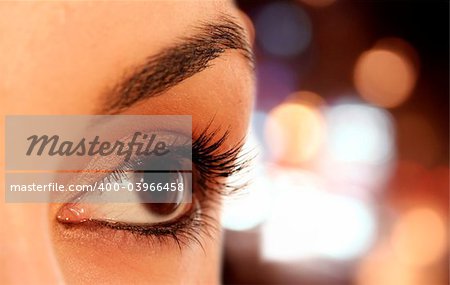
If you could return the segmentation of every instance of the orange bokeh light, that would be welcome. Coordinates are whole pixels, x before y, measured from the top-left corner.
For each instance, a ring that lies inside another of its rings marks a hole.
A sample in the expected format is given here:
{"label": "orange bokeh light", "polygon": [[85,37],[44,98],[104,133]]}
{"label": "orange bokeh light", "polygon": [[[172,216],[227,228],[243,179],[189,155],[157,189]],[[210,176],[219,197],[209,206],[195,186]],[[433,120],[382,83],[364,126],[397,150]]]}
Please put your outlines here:
{"label": "orange bokeh light", "polygon": [[394,228],[391,240],[392,247],[398,259],[408,265],[417,266],[427,266],[437,261],[445,255],[447,248],[447,230],[446,225],[443,219],[437,212],[430,208],[416,208],[401,216]]}
{"label": "orange bokeh light", "polygon": [[266,124],[265,133],[267,144],[275,161],[290,165],[296,165],[311,160],[317,153],[323,141],[325,130],[325,125],[324,120],[320,112],[312,104],[303,102],[288,102],[280,105],[273,109],[270,113]]}
{"label": "orange bokeh light", "polygon": [[382,242],[367,256],[362,261],[359,265],[356,273],[355,280],[357,285],[420,285],[417,274],[412,268],[398,261],[393,254],[388,244]]}
{"label": "orange bokeh light", "polygon": [[325,105],[326,103],[324,99],[317,94],[313,92],[309,91],[301,91],[290,94],[286,99],[285,102],[303,104],[303,105],[307,105],[313,108],[319,108]]}
{"label": "orange bokeh light", "polygon": [[398,46],[391,49],[385,44],[365,52],[360,56],[355,66],[354,73],[354,80],[356,88],[362,97],[369,102],[378,106],[391,108],[398,106],[407,100],[414,88],[417,77],[417,72],[413,60],[409,57],[407,52],[402,52]]}

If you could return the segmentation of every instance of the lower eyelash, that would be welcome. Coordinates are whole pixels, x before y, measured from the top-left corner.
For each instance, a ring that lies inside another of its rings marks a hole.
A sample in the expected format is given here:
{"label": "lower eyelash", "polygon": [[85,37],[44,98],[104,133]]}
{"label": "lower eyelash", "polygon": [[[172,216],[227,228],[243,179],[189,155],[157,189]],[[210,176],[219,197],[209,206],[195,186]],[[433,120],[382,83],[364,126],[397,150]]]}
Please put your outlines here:
{"label": "lower eyelash", "polygon": [[120,223],[113,223],[105,221],[92,221],[101,226],[117,230],[131,232],[136,238],[143,237],[154,239],[160,242],[164,242],[170,240],[174,241],[177,245],[180,251],[186,246],[190,246],[193,242],[199,246],[204,250],[203,245],[203,238],[212,236],[212,233],[218,229],[215,226],[216,220],[212,217],[204,213],[204,211],[197,206],[191,213],[184,216],[175,221],[162,224],[143,225]]}
{"label": "lower eyelash", "polygon": [[[167,242],[174,241],[180,251],[185,247],[189,247],[192,245],[197,245],[204,250],[203,244],[204,238],[211,237],[213,233],[218,232],[218,227],[216,226],[218,222],[215,218],[207,214],[209,206],[205,205],[200,206],[200,202],[195,202],[195,205],[189,212],[175,220],[158,224],[133,224],[92,219],[76,224],[62,224],[65,230],[74,230],[78,229],[89,230],[93,233],[99,233],[101,237],[108,237],[110,233],[99,231],[102,229],[111,229],[115,234],[121,232],[131,234],[135,241],[142,241],[151,243],[155,242],[161,245],[167,245]],[[115,239],[115,236],[111,236],[110,239]],[[70,232],[65,233],[70,236]]]}

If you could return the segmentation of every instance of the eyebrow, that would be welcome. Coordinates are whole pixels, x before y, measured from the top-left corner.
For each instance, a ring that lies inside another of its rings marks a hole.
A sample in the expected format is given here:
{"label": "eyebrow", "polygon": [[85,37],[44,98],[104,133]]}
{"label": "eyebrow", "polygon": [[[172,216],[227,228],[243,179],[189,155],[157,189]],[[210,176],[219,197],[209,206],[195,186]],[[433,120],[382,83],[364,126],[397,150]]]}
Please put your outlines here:
{"label": "eyebrow", "polygon": [[103,113],[115,114],[143,100],[160,95],[164,92],[188,78],[202,71],[211,66],[211,61],[215,59],[228,50],[237,50],[247,59],[252,69],[254,68],[254,58],[250,45],[246,39],[244,29],[239,25],[229,16],[222,15],[218,21],[214,22],[203,23],[195,28],[196,33],[192,36],[182,38],[179,42],[161,52],[146,59],[144,63],[134,68],[132,74],[125,77],[120,83],[116,85],[106,94]]}

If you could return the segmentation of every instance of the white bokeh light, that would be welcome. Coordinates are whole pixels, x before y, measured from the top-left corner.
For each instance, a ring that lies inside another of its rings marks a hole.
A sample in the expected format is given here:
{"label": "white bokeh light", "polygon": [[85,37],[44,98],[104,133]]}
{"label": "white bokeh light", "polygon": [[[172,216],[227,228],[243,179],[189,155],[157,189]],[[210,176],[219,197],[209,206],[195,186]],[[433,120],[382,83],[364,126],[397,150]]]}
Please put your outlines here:
{"label": "white bokeh light", "polygon": [[263,225],[262,232],[261,255],[265,260],[287,262],[304,260],[310,258],[320,257],[336,259],[351,259],[363,254],[372,245],[376,229],[376,223],[375,216],[368,205],[356,199],[337,195],[324,191],[324,187],[319,178],[310,173],[298,171],[290,173],[283,171],[273,182],[275,198],[271,200],[272,208],[270,217]]}
{"label": "white bokeh light", "polygon": [[384,110],[364,104],[342,104],[332,107],[325,112],[328,129],[327,149],[330,155],[333,159],[343,162],[377,164],[381,164],[386,162],[393,158],[394,152],[394,133],[390,115]]}
{"label": "white bokeh light", "polygon": [[[244,153],[254,154],[258,155],[252,160],[252,164],[248,170],[249,172],[244,174],[241,178],[231,182],[237,185],[248,183],[250,184],[244,189],[240,190],[238,194],[224,198],[222,214],[222,225],[229,230],[239,231],[248,230],[254,228],[263,222],[268,215],[270,207],[270,196],[271,182],[266,173],[265,167],[262,161],[262,147],[257,137],[253,131],[250,131],[243,149]],[[249,177],[251,180],[247,181]]]}
{"label": "white bokeh light", "polygon": [[317,240],[318,252],[325,256],[335,259],[349,259],[354,258],[366,252],[373,243],[375,238],[376,224],[375,215],[369,206],[358,200],[349,197],[334,195],[329,195],[324,198],[321,206],[325,212],[318,216],[317,223],[324,225],[318,231],[320,233]]}
{"label": "white bokeh light", "polygon": [[240,231],[249,230],[261,224],[267,217],[269,213],[270,204],[270,181],[264,177],[260,177],[238,195],[225,199],[222,214],[222,225],[229,230]]}

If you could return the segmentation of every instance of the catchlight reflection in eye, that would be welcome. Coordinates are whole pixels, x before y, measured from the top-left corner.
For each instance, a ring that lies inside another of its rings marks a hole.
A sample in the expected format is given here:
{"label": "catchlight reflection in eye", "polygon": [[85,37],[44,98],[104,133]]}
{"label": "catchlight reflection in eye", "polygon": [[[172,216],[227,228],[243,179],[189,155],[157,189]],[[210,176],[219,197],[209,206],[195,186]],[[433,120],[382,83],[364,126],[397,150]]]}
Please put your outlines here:
{"label": "catchlight reflection in eye", "polygon": [[315,257],[325,257],[335,259],[352,259],[366,252],[373,242],[376,229],[376,221],[375,216],[370,206],[356,199],[344,196],[331,194],[323,189],[326,187],[319,177],[311,173],[300,171],[292,171],[282,170],[273,182],[275,197],[272,201],[272,213],[269,219],[263,224],[262,235],[261,254],[265,260],[286,262],[291,261],[297,261]]}

